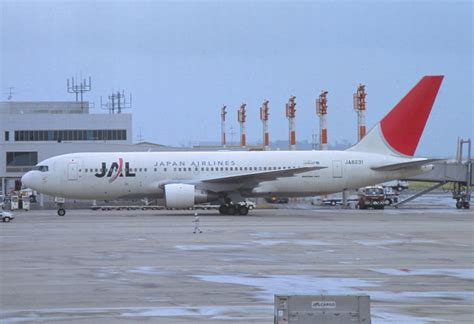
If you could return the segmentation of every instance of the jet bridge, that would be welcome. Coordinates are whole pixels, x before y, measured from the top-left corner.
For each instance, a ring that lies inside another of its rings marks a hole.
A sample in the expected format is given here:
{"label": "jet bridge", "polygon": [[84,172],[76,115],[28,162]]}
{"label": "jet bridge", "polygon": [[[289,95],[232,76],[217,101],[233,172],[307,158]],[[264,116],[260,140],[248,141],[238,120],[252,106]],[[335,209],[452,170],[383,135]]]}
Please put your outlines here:
{"label": "jet bridge", "polygon": [[466,140],[460,139],[458,141],[456,160],[447,160],[432,163],[434,167],[432,171],[404,180],[428,182],[435,183],[432,187],[426,189],[394,205],[394,207],[398,207],[421,196],[447,183],[453,183],[452,195],[456,202],[456,206],[458,209],[462,208],[469,209],[472,190],[472,186],[474,183],[473,162],[471,155],[471,139]]}

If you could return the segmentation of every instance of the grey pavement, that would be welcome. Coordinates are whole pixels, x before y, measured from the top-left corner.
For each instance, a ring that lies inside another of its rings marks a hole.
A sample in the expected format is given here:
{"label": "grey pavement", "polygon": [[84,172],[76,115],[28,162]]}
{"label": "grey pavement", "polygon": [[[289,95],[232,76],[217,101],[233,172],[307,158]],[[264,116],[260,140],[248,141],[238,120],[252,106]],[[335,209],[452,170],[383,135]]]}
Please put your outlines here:
{"label": "grey pavement", "polygon": [[286,209],[253,210],[249,216],[221,216],[213,211],[199,212],[203,234],[192,234],[194,211],[107,211],[69,210],[65,217],[57,217],[54,211],[17,212],[14,222],[0,225],[0,323],[33,322],[75,323],[130,322],[171,323],[273,323],[273,294],[368,294],[372,298],[372,323],[424,323],[441,322],[474,323],[474,226],[474,211],[445,208],[419,207],[370,211],[331,209],[296,210]]}

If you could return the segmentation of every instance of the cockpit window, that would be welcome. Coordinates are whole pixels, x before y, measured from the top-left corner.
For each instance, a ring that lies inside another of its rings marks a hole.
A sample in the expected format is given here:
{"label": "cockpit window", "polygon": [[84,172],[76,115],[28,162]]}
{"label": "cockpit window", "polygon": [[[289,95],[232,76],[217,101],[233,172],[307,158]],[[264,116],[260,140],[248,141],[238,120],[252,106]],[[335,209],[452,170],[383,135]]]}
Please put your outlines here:
{"label": "cockpit window", "polygon": [[44,165],[38,165],[34,166],[31,170],[36,170],[42,172],[47,172],[48,170],[48,166]]}

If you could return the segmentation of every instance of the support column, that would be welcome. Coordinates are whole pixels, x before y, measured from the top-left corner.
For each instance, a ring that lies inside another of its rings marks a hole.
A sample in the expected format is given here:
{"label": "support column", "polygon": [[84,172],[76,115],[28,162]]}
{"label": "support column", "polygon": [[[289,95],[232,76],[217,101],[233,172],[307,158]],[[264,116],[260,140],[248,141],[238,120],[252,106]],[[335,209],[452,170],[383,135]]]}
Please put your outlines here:
{"label": "support column", "polygon": [[348,203],[348,199],[349,193],[348,189],[344,189],[342,193],[342,208],[345,209],[349,208]]}

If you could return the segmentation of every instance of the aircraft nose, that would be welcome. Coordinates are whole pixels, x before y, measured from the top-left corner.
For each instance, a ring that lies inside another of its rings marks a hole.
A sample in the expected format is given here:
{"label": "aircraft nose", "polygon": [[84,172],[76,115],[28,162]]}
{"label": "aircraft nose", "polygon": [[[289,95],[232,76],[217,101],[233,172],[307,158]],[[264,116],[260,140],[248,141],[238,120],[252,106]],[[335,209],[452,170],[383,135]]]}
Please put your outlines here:
{"label": "aircraft nose", "polygon": [[21,181],[22,185],[27,188],[36,189],[39,182],[38,176],[36,171],[29,171],[24,175],[22,176]]}

